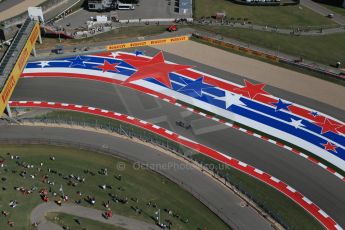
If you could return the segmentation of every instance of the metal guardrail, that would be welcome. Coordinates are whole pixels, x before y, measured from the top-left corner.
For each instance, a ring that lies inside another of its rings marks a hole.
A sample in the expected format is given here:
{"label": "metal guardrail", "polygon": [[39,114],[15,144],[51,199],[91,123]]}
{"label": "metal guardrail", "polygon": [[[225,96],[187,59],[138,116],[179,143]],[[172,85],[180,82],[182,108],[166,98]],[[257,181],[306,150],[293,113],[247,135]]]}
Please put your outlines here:
{"label": "metal guardrail", "polygon": [[24,22],[12,41],[9,47],[1,60],[0,65],[0,91],[1,91],[6,83],[8,76],[12,70],[18,58],[28,39],[33,28],[34,28],[35,22],[33,21],[29,18],[27,18],[25,22]]}

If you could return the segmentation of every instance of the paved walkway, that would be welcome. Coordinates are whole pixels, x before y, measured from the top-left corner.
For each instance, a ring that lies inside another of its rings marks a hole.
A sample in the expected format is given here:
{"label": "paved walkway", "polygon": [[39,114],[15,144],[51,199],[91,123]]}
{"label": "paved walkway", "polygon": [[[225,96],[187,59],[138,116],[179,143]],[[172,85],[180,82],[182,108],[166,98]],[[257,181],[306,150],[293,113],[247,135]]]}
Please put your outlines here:
{"label": "paved walkway", "polygon": [[63,228],[49,221],[45,218],[46,214],[50,212],[56,212],[69,214],[71,215],[89,219],[104,223],[113,225],[132,230],[156,230],[160,229],[158,226],[144,222],[122,216],[114,214],[111,218],[105,219],[102,215],[102,211],[73,204],[63,204],[61,207],[52,202],[43,203],[35,207],[31,213],[30,219],[32,223],[38,223],[38,230],[60,230]]}
{"label": "paved walkway", "polygon": [[[67,140],[84,146],[91,146],[96,149],[104,149],[112,152],[117,156],[131,161],[153,166],[151,169],[173,181],[183,188],[191,193],[211,210],[215,212],[228,224],[236,229],[260,229],[264,230],[273,229],[267,221],[250,206],[241,207],[243,200],[222,184],[211,177],[206,172],[194,167],[190,167],[190,163],[172,156],[159,149],[152,148],[152,146],[144,145],[140,142],[136,142],[131,139],[127,139],[106,133],[102,133],[99,129],[92,132],[86,130],[82,130],[65,128],[49,127],[15,126],[0,126],[0,139],[25,139],[29,138],[44,139],[48,137],[52,140],[61,141]],[[327,175],[331,176],[339,180],[327,172]]]}

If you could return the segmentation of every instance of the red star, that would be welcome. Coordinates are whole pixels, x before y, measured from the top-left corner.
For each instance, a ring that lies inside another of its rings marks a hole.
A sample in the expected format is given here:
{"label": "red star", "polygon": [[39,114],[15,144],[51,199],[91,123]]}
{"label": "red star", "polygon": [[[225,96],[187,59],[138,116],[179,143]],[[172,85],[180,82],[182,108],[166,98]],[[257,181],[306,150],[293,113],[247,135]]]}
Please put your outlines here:
{"label": "red star", "polygon": [[178,72],[178,71],[190,68],[191,66],[182,65],[176,64],[166,64],[164,58],[163,53],[161,52],[156,55],[150,60],[146,61],[141,61],[130,59],[126,59],[125,61],[134,66],[137,70],[134,74],[124,81],[124,83],[132,82],[133,81],[146,78],[151,77],[162,83],[170,88],[172,87],[171,84],[169,76],[170,71],[171,72]]}
{"label": "red star", "polygon": [[325,118],[323,122],[316,122],[314,123],[322,128],[321,133],[322,134],[330,131],[331,132],[335,133],[336,135],[337,133],[337,128],[339,128],[343,125],[337,124],[330,123],[332,122],[327,118]]}
{"label": "red star", "polygon": [[244,87],[235,89],[235,91],[239,91],[240,93],[248,95],[251,99],[255,98],[258,94],[268,94],[267,92],[262,89],[265,87],[265,84],[253,84],[250,82],[246,80],[243,81],[245,81],[245,85]]}
{"label": "red star", "polygon": [[103,65],[99,66],[96,66],[96,68],[102,69],[102,72],[105,72],[113,70],[114,71],[118,72],[118,70],[116,68],[117,65],[119,65],[119,63],[114,63],[112,64],[110,63],[106,60],[105,59]]}
{"label": "red star", "polygon": [[329,150],[334,152],[337,153],[336,149],[337,147],[337,146],[329,142],[325,143],[327,144],[321,144],[325,147],[323,148],[328,151]]}

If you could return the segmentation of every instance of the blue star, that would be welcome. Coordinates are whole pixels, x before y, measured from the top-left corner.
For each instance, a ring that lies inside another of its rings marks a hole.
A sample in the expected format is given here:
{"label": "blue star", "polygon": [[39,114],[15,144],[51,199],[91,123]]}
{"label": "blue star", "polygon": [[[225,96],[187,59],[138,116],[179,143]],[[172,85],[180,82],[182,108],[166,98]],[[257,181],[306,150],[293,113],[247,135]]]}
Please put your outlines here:
{"label": "blue star", "polygon": [[312,117],[316,117],[318,114],[318,112],[316,111],[311,111],[310,114],[314,116]]}
{"label": "blue star", "polygon": [[79,56],[75,57],[77,58],[71,59],[66,59],[71,62],[70,66],[69,67],[79,66],[86,67],[84,63],[84,62],[90,60],[88,59],[83,59]]}
{"label": "blue star", "polygon": [[285,103],[280,99],[279,98],[278,102],[274,103],[270,103],[276,106],[275,111],[281,111],[279,110],[284,109],[288,111],[289,111],[289,108],[287,108],[293,104],[291,103]]}
{"label": "blue star", "polygon": [[137,56],[145,54],[144,53],[144,51],[140,50],[135,50],[135,55]]}
{"label": "blue star", "polygon": [[203,89],[214,88],[215,86],[203,83],[203,76],[201,76],[201,77],[191,82],[185,84],[188,84],[184,86],[177,90],[178,91],[191,91],[195,92],[200,98],[202,95],[202,91]]}

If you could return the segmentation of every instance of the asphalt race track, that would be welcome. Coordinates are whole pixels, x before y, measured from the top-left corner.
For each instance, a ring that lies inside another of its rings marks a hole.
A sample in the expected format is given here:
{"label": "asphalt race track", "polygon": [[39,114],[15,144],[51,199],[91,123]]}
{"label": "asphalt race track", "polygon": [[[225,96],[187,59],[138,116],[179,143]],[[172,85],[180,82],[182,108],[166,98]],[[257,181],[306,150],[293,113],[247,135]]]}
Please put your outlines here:
{"label": "asphalt race track", "polygon": [[[338,222],[341,226],[345,226],[345,183],[325,170],[303,158],[293,154],[289,151],[221,124],[194,114],[189,111],[136,91],[118,86],[93,81],[73,79],[53,78],[27,78],[19,81],[11,100],[31,100],[61,102],[86,105],[107,109],[130,115],[156,124],[213,148],[217,150],[235,157],[244,162],[252,165],[282,180],[298,190],[315,203]],[[275,88],[267,86],[265,89],[270,93],[329,114],[341,120],[345,120],[345,113],[339,109]],[[173,55],[165,54],[167,60],[194,66],[199,70],[242,84],[243,78],[197,63]],[[192,131],[175,126],[175,121],[183,121],[192,125]],[[147,49],[147,54],[151,55],[158,51],[153,49]]]}
{"label": "asphalt race track", "polygon": [[[164,175],[168,178],[178,178],[180,182],[198,192],[202,197],[206,197],[208,201],[219,210],[221,210],[226,217],[231,218],[232,225],[238,229],[271,229],[268,222],[250,207],[240,207],[241,200],[227,188],[221,185],[210,177],[203,174],[200,170],[193,167],[182,166],[187,164],[167,154],[138,143],[122,138],[88,131],[62,128],[37,127],[21,126],[12,126],[10,127],[5,127],[0,130],[0,138],[19,139],[28,139],[32,138],[45,139],[48,137],[53,140],[69,141],[88,145],[91,144],[96,147],[101,148],[105,146],[108,149],[116,150],[118,156],[123,157],[132,161],[147,164],[156,171]],[[181,165],[182,170],[174,166],[168,167],[167,162],[177,165]],[[156,167],[159,165],[166,165],[166,167]],[[137,167],[135,164],[133,167]]]}

